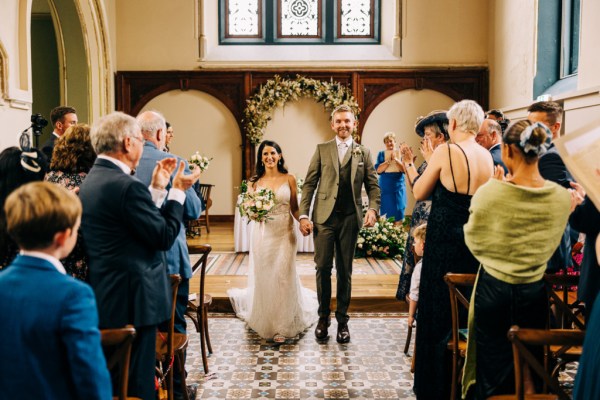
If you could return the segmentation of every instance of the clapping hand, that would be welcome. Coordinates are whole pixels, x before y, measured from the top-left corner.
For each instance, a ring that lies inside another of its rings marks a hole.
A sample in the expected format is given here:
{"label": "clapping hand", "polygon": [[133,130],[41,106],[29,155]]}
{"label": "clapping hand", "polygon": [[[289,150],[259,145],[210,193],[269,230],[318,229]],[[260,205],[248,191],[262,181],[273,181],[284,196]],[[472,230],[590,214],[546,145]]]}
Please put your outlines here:
{"label": "clapping hand", "polygon": [[176,158],[166,158],[159,161],[157,161],[155,169],[153,171],[151,185],[154,189],[160,190],[164,190],[170,182],[170,178],[177,165],[177,161]]}
{"label": "clapping hand", "polygon": [[188,189],[197,182],[202,172],[200,168],[194,168],[190,174],[184,174],[185,166],[185,162],[181,161],[178,168],[173,181],[173,188],[179,189],[183,191]]}
{"label": "clapping hand", "polygon": [[424,159],[428,162],[433,152],[433,146],[430,139],[427,137],[423,137],[425,138],[421,141],[420,150],[420,151]]}
{"label": "clapping hand", "polygon": [[571,206],[570,211],[573,212],[577,206],[581,204],[583,201],[586,195],[585,191],[581,185],[575,182],[570,182],[572,189],[568,189],[571,195]]}
{"label": "clapping hand", "polygon": [[497,165],[494,167],[494,171],[493,178],[501,181],[505,181],[506,179],[504,174],[504,170],[502,166],[501,165]]}
{"label": "clapping hand", "polygon": [[401,158],[402,163],[405,164],[409,164],[413,162],[416,158],[413,154],[412,150],[407,144],[403,144],[400,148]]}

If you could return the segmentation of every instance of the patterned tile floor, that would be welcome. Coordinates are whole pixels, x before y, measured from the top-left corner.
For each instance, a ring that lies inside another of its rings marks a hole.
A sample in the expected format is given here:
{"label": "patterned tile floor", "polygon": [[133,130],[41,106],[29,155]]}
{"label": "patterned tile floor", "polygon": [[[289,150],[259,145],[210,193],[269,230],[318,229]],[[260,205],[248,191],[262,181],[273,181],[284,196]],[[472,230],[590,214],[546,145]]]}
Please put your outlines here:
{"label": "patterned tile floor", "polygon": [[399,314],[384,314],[352,315],[349,325],[352,339],[348,345],[340,345],[335,340],[336,322],[332,321],[329,342],[319,343],[315,340],[312,327],[299,337],[281,345],[262,339],[232,315],[225,317],[221,315],[209,318],[211,340],[214,352],[209,359],[210,374],[205,377],[200,354],[198,333],[191,334],[187,360],[188,384],[199,383],[197,399],[415,399],[412,389],[413,377],[410,371],[411,358],[402,354],[407,329],[405,317]]}

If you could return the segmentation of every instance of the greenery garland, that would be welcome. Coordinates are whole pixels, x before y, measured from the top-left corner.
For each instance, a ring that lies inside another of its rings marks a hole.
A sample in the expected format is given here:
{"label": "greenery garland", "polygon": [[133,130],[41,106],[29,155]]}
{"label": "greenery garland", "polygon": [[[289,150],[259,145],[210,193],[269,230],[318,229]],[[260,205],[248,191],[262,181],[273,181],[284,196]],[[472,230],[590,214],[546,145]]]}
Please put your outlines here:
{"label": "greenery garland", "polygon": [[246,134],[252,144],[257,145],[262,141],[265,129],[272,116],[273,110],[277,107],[282,107],[289,101],[295,101],[302,97],[310,97],[317,101],[322,103],[327,111],[332,111],[340,105],[345,104],[351,107],[357,117],[360,111],[358,104],[347,87],[337,82],[326,82],[297,75],[296,79],[283,79],[276,74],[274,79],[269,80],[259,88],[257,92],[247,100],[247,106],[244,111],[243,123],[245,124]]}

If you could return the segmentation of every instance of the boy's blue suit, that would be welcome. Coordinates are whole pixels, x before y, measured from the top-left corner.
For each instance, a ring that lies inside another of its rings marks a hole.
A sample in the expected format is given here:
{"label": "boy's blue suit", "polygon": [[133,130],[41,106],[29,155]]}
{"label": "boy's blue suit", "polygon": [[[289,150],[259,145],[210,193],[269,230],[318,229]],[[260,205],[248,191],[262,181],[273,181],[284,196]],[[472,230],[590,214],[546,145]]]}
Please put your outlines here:
{"label": "boy's blue suit", "polygon": [[91,288],[86,284],[61,273],[49,262],[41,258],[19,255],[6,270],[0,271],[0,314],[2,321],[0,332],[0,352],[2,359],[0,366],[0,399],[112,399],[112,394],[110,378],[101,346],[95,297]]}

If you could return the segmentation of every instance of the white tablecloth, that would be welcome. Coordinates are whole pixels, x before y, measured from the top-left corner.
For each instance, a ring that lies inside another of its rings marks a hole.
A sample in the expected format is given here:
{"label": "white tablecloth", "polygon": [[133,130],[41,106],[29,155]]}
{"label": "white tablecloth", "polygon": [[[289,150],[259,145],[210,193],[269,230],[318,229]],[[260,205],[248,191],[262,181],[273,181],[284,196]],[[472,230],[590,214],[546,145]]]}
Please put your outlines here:
{"label": "white tablecloth", "polygon": [[[254,222],[251,220],[249,224],[247,218],[241,216],[237,207],[236,206],[234,218],[234,248],[236,252],[248,252],[250,248],[251,238]],[[294,219],[294,230],[296,234],[297,242],[297,252],[314,252],[314,243],[312,234],[305,237],[301,233],[299,229],[299,223]],[[300,195],[298,200],[300,203]]]}

